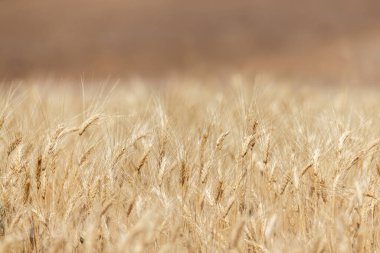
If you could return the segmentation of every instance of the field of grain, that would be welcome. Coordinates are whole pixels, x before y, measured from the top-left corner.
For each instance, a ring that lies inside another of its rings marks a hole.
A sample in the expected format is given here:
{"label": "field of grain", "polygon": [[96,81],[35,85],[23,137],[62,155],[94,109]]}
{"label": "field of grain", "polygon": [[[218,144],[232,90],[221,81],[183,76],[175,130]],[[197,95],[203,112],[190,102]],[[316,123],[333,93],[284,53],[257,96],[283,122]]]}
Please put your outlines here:
{"label": "field of grain", "polygon": [[116,83],[83,85],[69,84],[62,81],[54,86],[47,85],[52,81],[30,81],[19,84],[3,85],[0,91],[0,155],[1,159],[0,220],[0,252],[376,252],[380,250],[379,218],[380,146],[380,110],[379,91],[369,89],[341,88],[299,87],[262,77],[250,81],[236,75],[224,85],[205,85],[201,81],[187,80],[170,80],[160,86],[137,80]]}

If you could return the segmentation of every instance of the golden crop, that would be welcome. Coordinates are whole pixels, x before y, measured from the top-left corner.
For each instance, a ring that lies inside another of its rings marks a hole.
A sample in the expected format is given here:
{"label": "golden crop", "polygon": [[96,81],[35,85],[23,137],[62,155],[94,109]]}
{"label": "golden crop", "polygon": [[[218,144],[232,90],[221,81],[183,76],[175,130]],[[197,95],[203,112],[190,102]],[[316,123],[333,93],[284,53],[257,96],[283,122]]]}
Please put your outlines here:
{"label": "golden crop", "polygon": [[380,94],[377,90],[351,88],[299,87],[283,84],[272,84],[264,80],[253,82],[235,80],[232,84],[206,86],[188,81],[178,80],[157,88],[149,84],[121,83],[112,89],[96,86],[87,86],[82,90],[66,84],[55,86],[31,81],[30,86],[3,87],[0,92],[0,205],[0,252],[8,252],[374,252],[380,250],[379,217],[380,175]]}

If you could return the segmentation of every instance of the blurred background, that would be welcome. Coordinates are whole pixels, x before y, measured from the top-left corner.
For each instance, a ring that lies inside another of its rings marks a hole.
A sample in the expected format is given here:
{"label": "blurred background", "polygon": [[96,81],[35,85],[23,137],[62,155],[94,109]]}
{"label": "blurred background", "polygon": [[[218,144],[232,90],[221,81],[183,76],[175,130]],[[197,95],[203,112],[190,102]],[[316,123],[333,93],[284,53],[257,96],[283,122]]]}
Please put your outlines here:
{"label": "blurred background", "polygon": [[266,73],[283,78],[295,80],[317,81],[323,83],[347,83],[376,84],[380,79],[380,71],[376,71],[380,63],[380,0],[322,0],[318,1],[300,0],[277,1],[273,0],[230,1],[224,0],[215,1],[143,0],[128,0],[124,1],[112,0],[48,0],[44,1],[0,0],[0,80],[9,80],[35,77],[52,76],[60,78],[127,78],[133,76],[140,76],[152,78],[175,75],[186,76],[221,76],[237,72],[247,74]]}

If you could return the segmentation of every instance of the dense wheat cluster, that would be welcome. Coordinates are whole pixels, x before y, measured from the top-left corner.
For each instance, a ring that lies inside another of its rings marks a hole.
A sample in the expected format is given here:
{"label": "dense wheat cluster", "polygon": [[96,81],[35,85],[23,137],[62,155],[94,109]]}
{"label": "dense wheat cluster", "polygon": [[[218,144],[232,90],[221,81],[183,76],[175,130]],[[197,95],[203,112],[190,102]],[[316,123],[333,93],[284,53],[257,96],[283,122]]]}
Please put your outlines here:
{"label": "dense wheat cluster", "polygon": [[312,252],[374,252],[380,250],[379,216],[380,178],[380,104],[377,91],[315,87],[303,88],[272,84],[266,81],[249,82],[236,79],[230,83],[219,86],[208,86],[186,80],[180,87],[176,84],[158,87],[139,83],[119,83],[115,88],[84,85],[83,89],[63,84],[54,87],[34,82],[27,86],[5,86],[1,89],[0,136],[1,175],[0,204],[0,252]]}

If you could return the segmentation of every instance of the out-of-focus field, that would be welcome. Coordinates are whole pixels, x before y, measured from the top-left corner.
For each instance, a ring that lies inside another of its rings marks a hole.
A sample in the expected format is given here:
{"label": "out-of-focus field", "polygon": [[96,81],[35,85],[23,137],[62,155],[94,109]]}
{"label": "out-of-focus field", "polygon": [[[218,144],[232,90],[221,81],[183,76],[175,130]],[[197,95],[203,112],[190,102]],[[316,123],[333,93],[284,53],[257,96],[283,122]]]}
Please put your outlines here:
{"label": "out-of-focus field", "polygon": [[23,1],[0,0],[0,173],[0,252],[246,252],[250,253],[315,252],[380,252],[379,214],[380,182],[380,90],[375,86],[380,80],[380,74],[376,69],[380,62],[380,1],[358,1],[220,1],[216,2],[160,0],[154,1]]}
{"label": "out-of-focus field", "polygon": [[379,31],[380,27],[380,1],[369,0],[359,1],[223,1],[177,1],[171,0],[149,1],[55,1],[21,1],[1,0],[0,5],[0,77],[8,79],[50,75],[61,77],[73,77],[86,76],[98,78],[115,77],[122,77],[134,75],[149,76],[164,76],[175,73],[191,76],[220,75],[232,72],[260,73],[265,72],[278,76],[315,80],[319,79],[325,82],[351,82],[374,83],[380,78],[376,67],[380,61]]}
{"label": "out-of-focus field", "polygon": [[251,83],[235,77],[230,86],[210,86],[183,80],[155,90],[147,83],[121,83],[112,90],[103,90],[93,85],[85,87],[82,97],[75,87],[57,83],[29,82],[17,88],[1,89],[0,148],[0,252],[293,252],[378,252],[380,248],[379,224],[380,166],[379,92],[357,87],[344,91],[336,88],[308,87],[293,87],[261,79]]}

